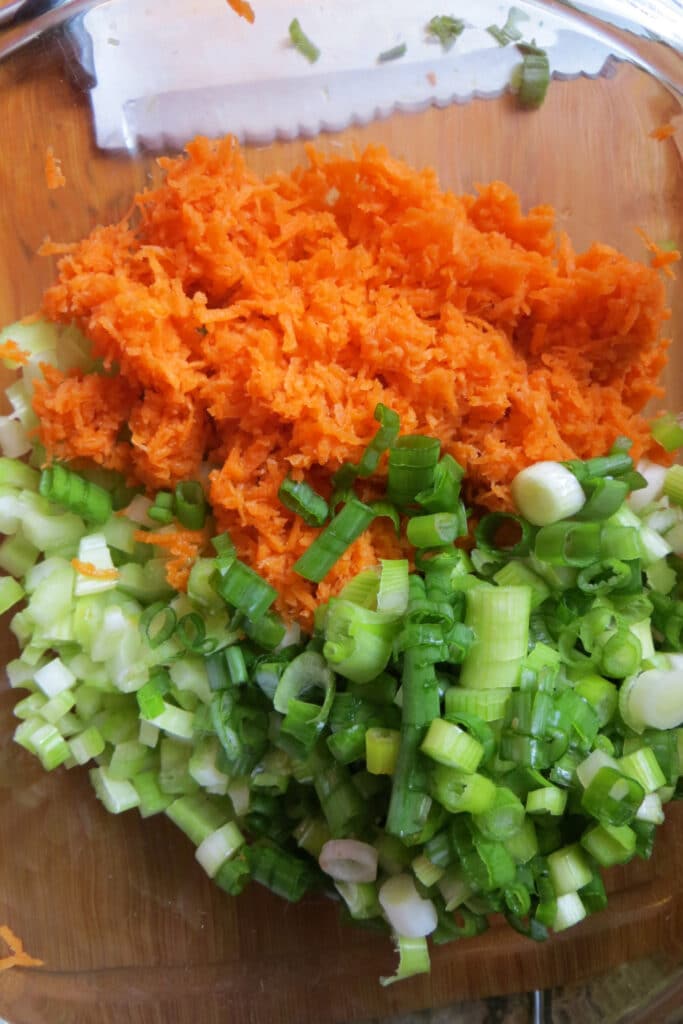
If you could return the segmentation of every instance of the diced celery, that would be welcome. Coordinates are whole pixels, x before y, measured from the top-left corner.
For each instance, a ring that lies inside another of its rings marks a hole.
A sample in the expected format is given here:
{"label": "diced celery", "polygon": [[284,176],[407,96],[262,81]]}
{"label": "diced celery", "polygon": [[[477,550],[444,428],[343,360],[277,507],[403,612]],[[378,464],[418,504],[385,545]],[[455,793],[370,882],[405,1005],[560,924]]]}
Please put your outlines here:
{"label": "diced celery", "polygon": [[58,656],[36,671],[34,678],[37,685],[48,698],[53,697],[72,686],[76,680],[73,674],[61,660]]}
{"label": "diced celery", "polygon": [[225,824],[228,816],[225,807],[215,802],[215,798],[209,797],[203,794],[193,794],[179,797],[167,808],[166,813],[171,820],[186,834],[195,845],[199,845],[211,834]]}
{"label": "diced celery", "polygon": [[24,538],[23,534],[19,531],[12,536],[6,538],[0,545],[0,568],[17,578],[22,578],[35,563],[39,554],[38,549]]}
{"label": "diced celery", "polygon": [[215,791],[221,790],[224,794],[228,792],[229,777],[220,770],[217,765],[218,758],[221,747],[218,738],[213,735],[201,737],[193,751],[188,765],[190,776],[203,788],[211,788]]}
{"label": "diced celery", "polygon": [[194,732],[194,714],[164,702],[164,709],[160,714],[149,720],[154,725],[171,736],[180,739],[190,740]]}
{"label": "diced celery", "polygon": [[66,689],[61,691],[46,702],[40,711],[40,716],[52,724],[56,724],[62,717],[74,707],[75,701],[75,695],[72,689]]}
{"label": "diced celery", "polygon": [[190,656],[178,659],[170,666],[170,675],[173,683],[180,691],[189,691],[195,693],[203,703],[209,703],[212,696],[204,658]]}
{"label": "diced celery", "polygon": [[11,576],[0,577],[0,614],[3,614],[23,599],[25,595],[24,590],[20,583]]}
{"label": "diced celery", "polygon": [[137,775],[154,767],[156,763],[156,757],[154,751],[137,740],[128,740],[117,744],[114,748],[108,768],[109,774],[112,779],[132,779]]}
{"label": "diced celery", "polygon": [[[115,569],[104,534],[100,533],[92,533],[80,538],[78,550],[78,560],[83,563],[90,564],[98,571],[109,571]],[[77,571],[75,579],[74,593],[76,597],[100,593],[115,589],[117,584],[117,577],[106,579],[89,576]]]}
{"label": "diced celery", "polygon": [[214,877],[225,862],[230,859],[245,842],[244,837],[234,822],[228,822],[204,838],[198,846],[195,852],[196,859],[210,877]]}
{"label": "diced celery", "polygon": [[105,741],[98,729],[91,725],[90,727],[70,738],[68,743],[71,754],[77,764],[82,765],[102,754],[105,748]]}
{"label": "diced celery", "polygon": [[99,767],[90,770],[90,777],[97,796],[110,813],[117,814],[138,806],[139,802],[138,793],[129,780],[112,779],[106,767]]}

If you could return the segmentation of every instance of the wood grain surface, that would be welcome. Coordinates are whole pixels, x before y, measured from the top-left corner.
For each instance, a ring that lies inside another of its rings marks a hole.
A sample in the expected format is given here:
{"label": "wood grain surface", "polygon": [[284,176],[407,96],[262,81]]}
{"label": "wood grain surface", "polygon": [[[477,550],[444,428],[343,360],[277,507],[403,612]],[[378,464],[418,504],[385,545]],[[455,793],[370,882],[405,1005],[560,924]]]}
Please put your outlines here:
{"label": "wood grain surface", "polygon": [[[610,909],[539,947],[498,923],[482,937],[435,949],[431,976],[382,990],[377,978],[393,971],[393,956],[384,937],[340,925],[334,903],[321,898],[290,906],[255,888],[234,901],[213,887],[194,862],[191,846],[167,820],[141,820],[135,812],[113,818],[96,801],[83,771],[44,773],[29,755],[11,743],[13,693],[0,692],[0,920],[9,922],[45,967],[0,973],[0,1014],[13,1024],[105,1024],[124,1021],[142,1024],[342,1022],[382,1016],[408,1009],[441,1006],[453,1000],[569,983],[656,950],[683,957],[683,815],[673,807],[652,859],[609,873]],[[416,165],[435,165],[443,185],[460,191],[497,177],[519,190],[524,207],[549,200],[556,206],[559,224],[582,246],[599,237],[638,257],[646,255],[634,228],[641,225],[653,239],[679,239],[683,201],[683,165],[675,138],[659,144],[649,137],[650,129],[680,114],[679,105],[664,89],[633,68],[622,66],[608,78],[553,83],[545,106],[533,116],[516,110],[509,97],[389,119],[320,140],[323,149],[379,142]],[[67,241],[126,211],[132,194],[158,173],[152,157],[102,154],[94,150],[87,102],[64,71],[59,45],[33,47],[0,68],[0,323],[35,310],[55,268],[35,252],[46,235]],[[257,170],[286,169],[305,158],[303,142],[252,150],[248,159]],[[670,406],[683,406],[681,344],[674,344],[666,384]],[[48,145],[62,161],[67,187],[48,193],[44,181],[44,158]],[[676,337],[683,322],[683,294],[671,286],[671,336]],[[6,627],[1,652],[5,661],[12,653]]]}

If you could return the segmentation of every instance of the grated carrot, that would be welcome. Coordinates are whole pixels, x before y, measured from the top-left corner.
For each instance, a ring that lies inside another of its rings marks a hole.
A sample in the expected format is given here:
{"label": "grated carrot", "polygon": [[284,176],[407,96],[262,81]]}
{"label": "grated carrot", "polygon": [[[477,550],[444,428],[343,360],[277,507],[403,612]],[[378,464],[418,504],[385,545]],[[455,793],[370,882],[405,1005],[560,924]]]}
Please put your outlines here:
{"label": "grated carrot", "polygon": [[116,568],[99,569],[92,563],[73,558],[71,564],[75,571],[81,575],[100,580],[115,580],[119,578],[120,574]]}
{"label": "grated carrot", "polygon": [[[524,214],[515,192],[499,181],[478,188],[476,194],[459,196],[441,190],[433,170],[416,171],[374,146],[353,158],[325,157],[310,147],[308,166],[262,179],[249,170],[235,141],[197,138],[181,158],[161,160],[165,182],[137,197],[134,216],[98,229],[60,259],[58,281],[44,294],[43,311],[51,319],[79,324],[107,371],[116,366],[118,375],[62,375],[51,367],[34,390],[43,444],[54,459],[88,457],[126,473],[152,491],[210,470],[210,499],[219,529],[228,529],[242,558],[280,590],[279,611],[309,623],[313,608],[361,568],[401,551],[391,527],[381,520],[356,542],[317,589],[293,573],[292,564],[317,534],[278,503],[277,490],[288,470],[304,476],[325,495],[330,475],[344,460],[357,460],[377,427],[372,411],[380,401],[399,412],[403,431],[434,434],[467,471],[468,501],[490,508],[509,506],[509,483],[517,471],[534,460],[584,458],[608,450],[617,435],[633,437],[635,457],[654,451],[642,407],[657,393],[668,344],[659,334],[668,313],[663,282],[656,270],[598,242],[580,254],[555,227],[553,208],[541,205]],[[174,572],[186,576],[189,548],[182,546]]]}
{"label": "grated carrot", "polygon": [[52,147],[48,147],[45,156],[45,174],[47,189],[54,190],[63,187],[66,183],[66,179],[61,168],[61,161],[55,157]]}
{"label": "grated carrot", "polygon": [[661,270],[670,278],[675,278],[671,265],[677,262],[681,259],[681,255],[678,249],[674,248],[665,248],[659,245],[651,239],[642,229],[638,229],[638,233],[642,239],[646,247],[651,254],[650,264],[653,268]]}
{"label": "grated carrot", "polygon": [[0,344],[0,358],[10,360],[20,365],[26,365],[29,361],[29,357],[27,353],[20,348],[17,342],[11,339],[7,339],[6,341]]}
{"label": "grated carrot", "polygon": [[43,961],[33,957],[24,951],[22,940],[6,925],[0,925],[0,937],[10,950],[10,955],[0,958],[0,971],[4,970],[17,966],[26,967],[43,965]]}
{"label": "grated carrot", "polygon": [[676,133],[676,127],[671,123],[665,123],[655,128],[649,133],[650,137],[658,141],[664,141]]}
{"label": "grated carrot", "polygon": [[169,559],[166,569],[167,581],[177,590],[186,590],[190,571],[197,557],[208,542],[208,535],[206,530],[175,529],[167,532],[150,532],[143,530],[134,531],[134,539],[140,542],[153,545],[167,550],[173,557]]}
{"label": "grated carrot", "polygon": [[254,23],[255,19],[255,14],[251,4],[246,1],[248,0],[227,0],[229,6],[234,12],[245,19],[250,23]]}

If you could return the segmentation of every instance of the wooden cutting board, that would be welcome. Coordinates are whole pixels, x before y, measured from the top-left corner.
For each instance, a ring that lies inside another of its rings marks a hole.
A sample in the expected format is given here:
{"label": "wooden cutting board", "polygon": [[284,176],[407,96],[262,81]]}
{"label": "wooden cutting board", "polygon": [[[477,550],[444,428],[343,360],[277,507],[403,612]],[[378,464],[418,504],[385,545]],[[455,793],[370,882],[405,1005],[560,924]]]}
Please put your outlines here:
{"label": "wooden cutting board", "polygon": [[[166,819],[141,821],[134,811],[118,818],[108,815],[95,799],[83,771],[44,773],[33,759],[11,742],[13,693],[0,692],[0,922],[8,922],[45,967],[0,973],[0,1014],[15,1024],[105,1024],[109,1022],[277,1024],[351,1021],[444,1004],[459,999],[567,984],[657,950],[683,957],[683,808],[672,808],[652,859],[609,873],[610,909],[544,945],[535,945],[497,922],[486,935],[434,950],[432,975],[383,990],[377,977],[393,972],[393,956],[384,936],[340,925],[334,903],[323,898],[289,906],[256,888],[233,901],[212,886],[194,862],[191,846]],[[536,114],[520,113],[509,97],[389,119],[320,140],[325,149],[379,142],[416,165],[435,165],[444,185],[460,191],[492,178],[503,178],[519,191],[524,206],[552,200],[560,222],[580,247],[599,237],[638,257],[645,254],[633,227],[642,225],[655,240],[678,238],[683,202],[683,167],[676,141],[654,142],[648,132],[681,112],[669,95],[636,70],[622,66],[612,78],[553,83],[544,107]],[[35,310],[54,267],[35,253],[46,234],[69,241],[127,210],[131,194],[157,174],[152,159],[134,162],[93,150],[87,106],[62,71],[58,55],[34,47],[0,70],[0,323]],[[288,169],[305,157],[302,142],[253,150],[248,157],[256,170]],[[43,165],[48,145],[61,160],[68,184],[54,193],[44,188]],[[681,345],[676,346],[666,380],[670,407],[682,407]],[[683,295],[672,287],[673,330],[683,325]],[[5,627],[1,652],[5,662],[12,649]]]}

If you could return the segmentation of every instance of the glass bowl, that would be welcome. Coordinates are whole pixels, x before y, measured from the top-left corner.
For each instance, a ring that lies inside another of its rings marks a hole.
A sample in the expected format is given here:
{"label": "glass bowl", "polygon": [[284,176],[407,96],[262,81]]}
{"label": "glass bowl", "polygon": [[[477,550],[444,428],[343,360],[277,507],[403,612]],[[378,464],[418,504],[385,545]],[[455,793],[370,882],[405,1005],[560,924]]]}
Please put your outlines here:
{"label": "glass bowl", "polygon": [[[501,924],[479,937],[435,949],[431,974],[384,990],[377,978],[392,972],[393,955],[384,937],[340,924],[335,905],[323,898],[287,905],[256,886],[234,900],[213,886],[194,862],[192,846],[164,817],[143,821],[134,813],[110,816],[95,798],[83,770],[44,773],[37,762],[11,741],[16,693],[0,681],[0,792],[2,796],[2,839],[0,843],[0,923],[7,922],[44,966],[0,972],[0,1016],[13,1024],[78,1024],[245,1021],[255,1024],[366,1020],[532,990],[558,990],[575,1016],[587,992],[579,985],[592,977],[594,994],[605,977],[613,998],[607,1020],[661,1020],[679,1001],[683,955],[683,814],[672,806],[652,859],[608,872],[610,908],[544,945],[535,945]],[[548,201],[579,250],[598,238],[635,258],[648,259],[638,227],[651,239],[680,241],[683,206],[681,99],[683,57],[666,44],[609,27],[606,33],[634,62],[613,59],[606,67],[555,76],[540,109],[524,112],[509,92],[411,103],[418,109],[389,111],[378,104],[377,117],[357,116],[364,123],[320,134],[314,142],[325,152],[380,143],[415,166],[434,166],[443,186],[463,193],[488,180],[503,179],[518,192],[524,209]],[[54,258],[37,255],[43,239],[71,241],[127,212],[133,193],[158,178],[157,149],[148,138],[129,133],[122,149],[97,146],[88,95],[94,79],[84,55],[84,33],[52,28],[65,12],[39,15],[35,30],[14,22],[0,30],[0,54],[25,36],[36,37],[0,60],[0,324],[35,311],[55,271]],[[305,138],[246,146],[247,161],[259,172],[290,169],[305,159]],[[664,378],[668,408],[683,407],[683,347],[675,341]],[[677,340],[683,326],[683,290],[671,280],[669,336]],[[44,185],[47,148],[61,161],[67,185],[53,191]],[[254,0],[258,19],[277,18],[286,26],[291,13],[284,2]],[[534,6],[562,12],[580,35],[604,30],[597,22],[548,3]],[[643,963],[642,984],[615,984],[626,963]],[[6,621],[1,636],[3,664],[15,654]],[[234,17],[222,0],[193,7]],[[659,142],[650,132],[668,123],[677,130]],[[158,5],[165,19],[174,20],[181,5]],[[217,107],[214,119],[226,133],[234,129]],[[110,0],[112,39],[115,46],[117,0]],[[366,77],[360,90],[366,101],[374,85]],[[302,2],[295,12],[303,19],[314,8]],[[146,116],[147,132],[155,117],[153,104]],[[503,48],[488,54],[494,68]],[[671,4],[671,33],[679,7]],[[353,29],[355,6],[344,17]],[[81,14],[88,5],[77,2],[71,9]]]}

